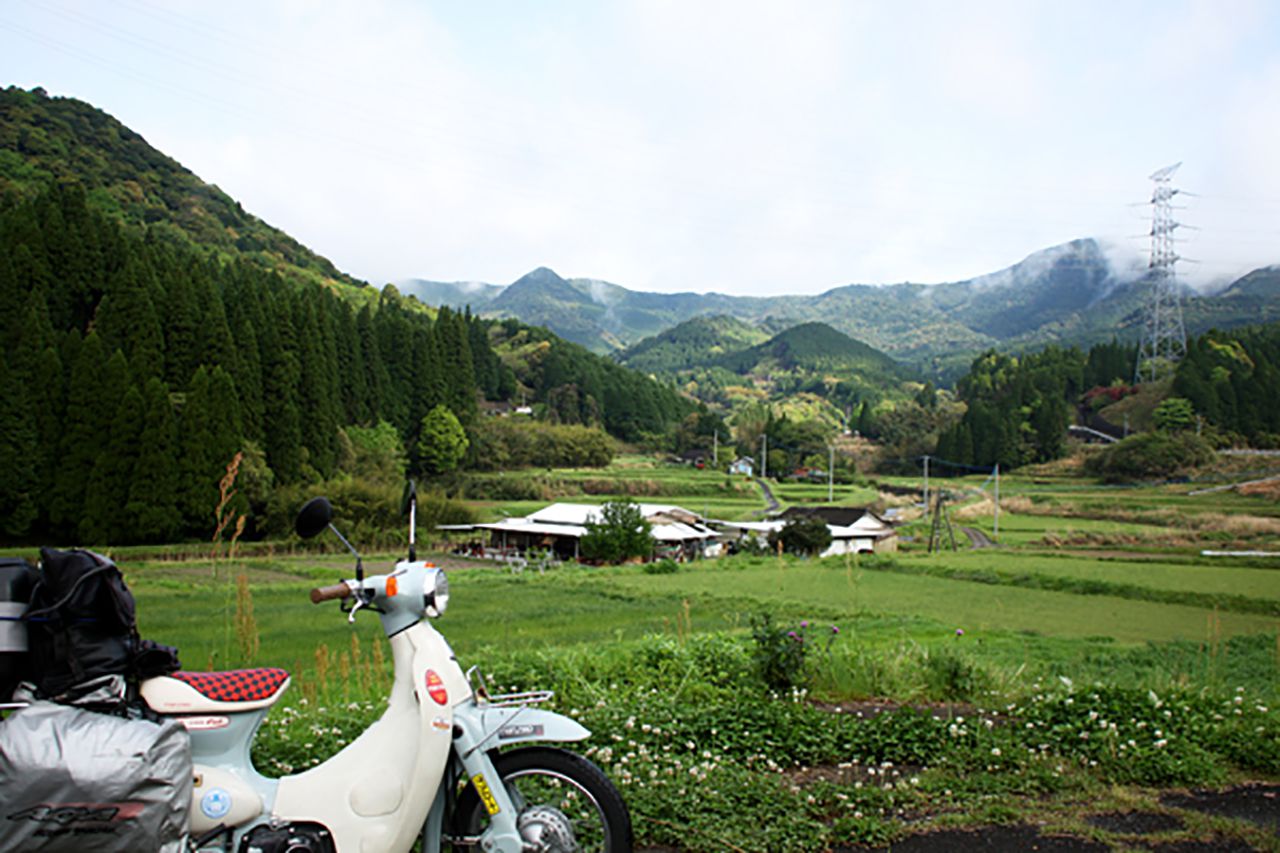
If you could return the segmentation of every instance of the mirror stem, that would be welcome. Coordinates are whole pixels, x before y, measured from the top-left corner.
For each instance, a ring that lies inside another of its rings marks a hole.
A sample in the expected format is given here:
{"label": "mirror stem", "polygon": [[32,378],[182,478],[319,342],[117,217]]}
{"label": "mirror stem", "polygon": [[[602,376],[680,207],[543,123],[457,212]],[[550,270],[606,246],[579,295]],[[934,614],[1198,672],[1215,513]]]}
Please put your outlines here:
{"label": "mirror stem", "polygon": [[347,539],[343,536],[339,530],[330,523],[328,527],[340,540],[357,560],[356,569],[357,581],[363,581],[363,572],[362,559],[360,555]]}

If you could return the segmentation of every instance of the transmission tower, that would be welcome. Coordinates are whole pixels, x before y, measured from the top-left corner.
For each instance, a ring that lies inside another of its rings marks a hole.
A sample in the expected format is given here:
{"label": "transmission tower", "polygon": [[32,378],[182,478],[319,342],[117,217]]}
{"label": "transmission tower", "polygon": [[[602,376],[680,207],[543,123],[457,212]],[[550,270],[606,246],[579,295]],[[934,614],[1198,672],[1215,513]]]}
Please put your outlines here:
{"label": "transmission tower", "polygon": [[1150,236],[1150,255],[1148,279],[1151,283],[1142,339],[1135,368],[1135,383],[1157,380],[1168,373],[1186,353],[1186,341],[1180,296],[1174,267],[1179,258],[1174,247],[1174,231],[1181,224],[1173,219],[1172,198],[1180,191],[1171,186],[1172,176],[1180,166],[1180,162],[1159,170],[1149,176],[1155,185],[1151,199],[1152,221]]}

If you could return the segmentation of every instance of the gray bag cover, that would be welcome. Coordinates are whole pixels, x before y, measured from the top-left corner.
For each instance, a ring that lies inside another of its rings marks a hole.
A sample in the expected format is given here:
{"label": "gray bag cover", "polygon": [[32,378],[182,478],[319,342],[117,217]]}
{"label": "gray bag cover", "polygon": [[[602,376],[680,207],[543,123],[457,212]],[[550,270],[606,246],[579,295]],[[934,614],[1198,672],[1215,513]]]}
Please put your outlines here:
{"label": "gray bag cover", "polygon": [[185,850],[193,777],[189,736],[181,724],[172,719],[157,723],[114,716],[48,702],[36,702],[0,721],[0,850],[43,851],[153,851],[179,853]]}

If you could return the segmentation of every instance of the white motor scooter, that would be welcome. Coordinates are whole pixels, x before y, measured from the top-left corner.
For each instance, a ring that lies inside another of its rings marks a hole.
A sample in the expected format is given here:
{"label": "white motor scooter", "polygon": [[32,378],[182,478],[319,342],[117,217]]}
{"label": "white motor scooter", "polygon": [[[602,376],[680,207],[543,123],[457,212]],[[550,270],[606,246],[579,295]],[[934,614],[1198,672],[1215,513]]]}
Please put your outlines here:
{"label": "white motor scooter", "polygon": [[[531,743],[584,740],[590,733],[576,721],[532,706],[553,696],[549,691],[490,696],[475,668],[465,675],[446,640],[422,617],[440,617],[449,601],[445,572],[414,555],[412,487],[409,557],[388,574],[365,577],[357,553],[356,578],[310,592],[313,603],[341,599],[350,622],[361,609],[378,612],[389,640],[394,664],[394,682],[385,714],[348,746],[314,769],[277,779],[260,776],[250,762],[251,739],[290,681],[283,669],[259,669],[222,673],[179,673],[143,681],[140,694],[155,712],[178,719],[190,733],[195,775],[190,821],[191,849],[232,853],[397,853],[414,850],[475,849],[493,853],[631,850],[633,829],[620,793],[596,765],[572,752]],[[298,533],[307,538],[332,527],[332,506],[322,497],[304,505],[297,522]]]}

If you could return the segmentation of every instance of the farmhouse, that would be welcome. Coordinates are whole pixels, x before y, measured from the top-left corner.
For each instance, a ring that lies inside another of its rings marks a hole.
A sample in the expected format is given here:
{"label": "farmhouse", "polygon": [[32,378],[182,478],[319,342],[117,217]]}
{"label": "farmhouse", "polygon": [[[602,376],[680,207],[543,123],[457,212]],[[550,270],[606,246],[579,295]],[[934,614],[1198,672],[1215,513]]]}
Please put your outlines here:
{"label": "farmhouse", "polygon": [[823,557],[854,553],[890,553],[898,551],[898,539],[896,531],[891,524],[868,508],[829,506],[791,507],[775,519],[758,522],[723,522],[721,526],[739,531],[741,535],[754,537],[763,540],[771,532],[781,529],[787,522],[802,518],[817,517],[826,523],[832,536],[831,545],[819,556]]}
{"label": "farmhouse", "polygon": [[[490,543],[482,548],[482,556],[511,556],[534,551],[552,551],[562,559],[578,559],[581,538],[587,534],[587,524],[599,518],[600,506],[557,502],[522,518],[512,518],[497,522],[455,527],[450,528],[456,530],[467,529],[488,531]],[[679,506],[655,504],[638,504],[641,514],[652,526],[651,533],[655,541],[654,558],[673,558],[679,561],[718,556],[722,546],[717,533],[709,528],[700,516]]]}

